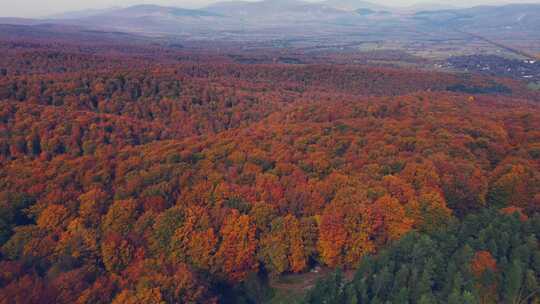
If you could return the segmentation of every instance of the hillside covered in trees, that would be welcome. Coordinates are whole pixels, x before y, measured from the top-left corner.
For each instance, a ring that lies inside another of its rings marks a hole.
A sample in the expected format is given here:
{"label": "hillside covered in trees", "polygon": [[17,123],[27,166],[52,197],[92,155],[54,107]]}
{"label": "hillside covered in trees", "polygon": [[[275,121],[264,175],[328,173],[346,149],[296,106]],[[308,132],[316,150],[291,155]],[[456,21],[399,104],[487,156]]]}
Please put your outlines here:
{"label": "hillside covered in trees", "polygon": [[540,290],[538,274],[540,270],[540,256],[537,237],[540,233],[540,217],[529,218],[515,209],[506,207],[500,214],[489,211],[482,212],[478,215],[468,215],[461,224],[457,223],[435,233],[424,234],[412,233],[376,255],[362,260],[351,283],[346,283],[340,270],[320,283],[306,296],[306,303],[447,303],[451,304],[474,303],[535,303],[538,299]]}
{"label": "hillside covered in trees", "polygon": [[352,280],[342,279],[339,273],[318,284],[303,300],[312,303],[538,303],[540,182],[540,92],[528,89],[526,84],[514,80],[484,76],[347,64],[237,64],[227,56],[140,45],[74,45],[62,42],[2,41],[0,65],[0,303],[258,303],[271,298],[266,281],[323,267],[357,272]]}

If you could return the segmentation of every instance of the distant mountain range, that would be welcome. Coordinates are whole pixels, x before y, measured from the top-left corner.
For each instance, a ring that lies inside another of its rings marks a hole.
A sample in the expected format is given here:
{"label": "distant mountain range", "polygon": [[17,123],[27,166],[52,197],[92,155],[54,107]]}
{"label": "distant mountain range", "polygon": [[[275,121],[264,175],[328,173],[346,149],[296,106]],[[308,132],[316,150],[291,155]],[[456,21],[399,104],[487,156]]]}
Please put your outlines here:
{"label": "distant mountain range", "polygon": [[365,1],[353,0],[328,0],[318,3],[324,5],[338,9],[353,11],[360,9],[369,9],[378,11],[385,10],[392,10],[389,7],[369,2]]}
{"label": "distant mountain range", "polygon": [[480,6],[471,8],[459,9],[434,10],[430,11],[422,11],[415,13],[414,17],[423,20],[438,24],[444,24],[462,27],[468,27],[472,29],[487,28],[501,28],[516,27],[526,29],[530,28],[540,30],[540,4],[515,4],[503,6]]}
{"label": "distant mountain range", "polygon": [[125,8],[120,7],[116,7],[105,9],[94,9],[60,13],[48,17],[52,19],[74,19],[90,17],[100,15],[105,15],[121,13],[154,13],[158,11],[162,12],[166,11],[183,14],[201,14],[212,12],[230,16],[243,15],[250,13],[257,15],[266,15],[272,13],[282,13],[286,11],[301,9],[324,11],[326,10],[355,11],[359,9],[369,9],[378,11],[391,9],[388,7],[365,1],[349,0],[327,0],[319,2],[307,2],[299,0],[263,0],[258,2],[248,1],[225,1],[216,3],[200,9],[186,9],[153,5],[137,5]]}
{"label": "distant mountain range", "polygon": [[339,31],[339,26],[349,26],[367,22],[367,18],[376,17],[381,12],[388,14],[388,8],[367,2],[348,0],[328,0],[316,3],[297,0],[264,0],[259,2],[239,1],[220,2],[201,9],[189,9],[152,5],[137,5],[124,8],[115,8],[99,10],[90,10],[62,13],[40,20],[29,20],[0,18],[0,23],[19,24],[30,24],[34,25],[40,22],[86,27],[94,30],[115,31],[121,31],[140,34],[155,35],[197,36],[224,33],[242,33],[277,31],[276,35],[284,36],[288,34],[299,35],[332,31]]}
{"label": "distant mountain range", "polygon": [[151,5],[139,5],[123,8],[114,8],[102,10],[92,10],[64,13],[40,20],[12,18],[0,18],[0,23],[6,24],[29,25],[50,24],[79,27],[91,30],[121,32],[154,36],[174,36],[193,39],[250,39],[254,37],[258,39],[283,39],[300,38],[327,39],[323,37],[352,36],[361,36],[368,40],[393,39],[407,39],[412,36],[419,37],[439,34],[443,36],[445,31],[462,31],[482,35],[506,36],[510,39],[517,34],[540,38],[540,4],[519,4],[500,6],[483,6],[461,9],[447,9],[430,3],[404,9],[391,8],[368,2],[352,0],[327,0],[320,2],[306,2],[299,0],[263,0],[258,2],[240,1],[221,2],[199,9],[189,9]]}

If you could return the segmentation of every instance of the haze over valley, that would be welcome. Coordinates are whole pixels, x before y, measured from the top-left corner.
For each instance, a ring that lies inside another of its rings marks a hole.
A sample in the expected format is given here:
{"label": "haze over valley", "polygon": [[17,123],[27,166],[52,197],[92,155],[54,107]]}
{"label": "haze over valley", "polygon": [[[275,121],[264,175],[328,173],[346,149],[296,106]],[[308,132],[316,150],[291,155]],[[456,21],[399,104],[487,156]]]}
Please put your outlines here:
{"label": "haze over valley", "polygon": [[153,5],[138,5],[120,8],[67,12],[40,19],[0,18],[0,24],[28,26],[32,29],[48,31],[54,26],[63,26],[65,30],[91,30],[103,32],[122,32],[164,40],[212,41],[223,42],[262,42],[270,47],[320,49],[378,50],[399,49],[421,56],[438,57],[449,55],[488,53],[513,53],[533,57],[540,53],[540,4],[517,4],[454,9],[430,5],[418,5],[405,8],[392,7],[361,1],[331,0],[320,2],[304,2],[296,0],[265,0],[256,2],[220,2],[198,9],[190,9]]}

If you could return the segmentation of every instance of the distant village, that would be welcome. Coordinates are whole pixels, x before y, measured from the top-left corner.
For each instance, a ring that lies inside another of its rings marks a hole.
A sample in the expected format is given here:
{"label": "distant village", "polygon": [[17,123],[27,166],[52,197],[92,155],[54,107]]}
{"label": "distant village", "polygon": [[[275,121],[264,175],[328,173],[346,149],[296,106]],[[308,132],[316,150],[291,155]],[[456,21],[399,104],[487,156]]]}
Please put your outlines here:
{"label": "distant village", "polygon": [[456,69],[469,72],[477,72],[490,75],[494,75],[524,80],[532,83],[536,83],[540,82],[540,61],[528,59],[524,60],[513,59],[509,59],[493,55],[474,55],[470,56],[461,56],[449,58],[443,67],[452,69]]}

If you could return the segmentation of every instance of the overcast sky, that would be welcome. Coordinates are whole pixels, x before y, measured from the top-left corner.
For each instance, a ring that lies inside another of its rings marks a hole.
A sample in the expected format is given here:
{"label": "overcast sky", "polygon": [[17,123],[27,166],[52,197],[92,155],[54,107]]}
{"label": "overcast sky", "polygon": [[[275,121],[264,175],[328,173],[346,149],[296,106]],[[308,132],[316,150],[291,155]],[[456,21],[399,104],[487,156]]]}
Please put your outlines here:
{"label": "overcast sky", "polygon": [[[42,17],[57,13],[68,11],[96,8],[107,8],[117,6],[127,6],[137,4],[153,4],[193,8],[199,8],[217,1],[209,0],[0,0],[0,17]],[[540,3],[540,0],[442,0],[438,1],[406,0],[373,0],[372,2],[385,5],[398,6],[407,6],[423,2],[446,3],[444,4],[459,5],[495,4],[510,3],[519,3],[523,2],[534,3]],[[310,1],[317,2],[315,0]]]}

